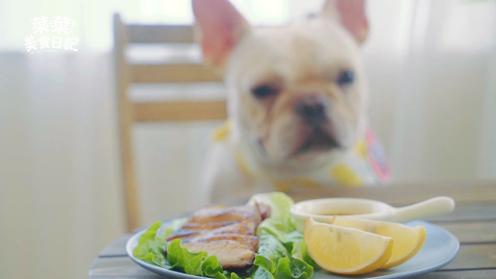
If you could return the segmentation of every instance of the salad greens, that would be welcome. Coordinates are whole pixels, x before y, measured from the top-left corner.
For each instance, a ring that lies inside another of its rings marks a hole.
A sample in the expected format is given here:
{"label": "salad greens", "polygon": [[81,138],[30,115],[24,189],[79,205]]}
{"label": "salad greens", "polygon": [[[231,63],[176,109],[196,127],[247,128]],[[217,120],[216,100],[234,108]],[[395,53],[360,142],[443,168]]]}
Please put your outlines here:
{"label": "salad greens", "polygon": [[[187,220],[183,219],[178,219],[162,230],[162,223],[159,221],[151,225],[140,237],[137,245],[133,251],[133,256],[142,260],[167,269],[171,269],[181,271],[188,274],[208,277],[220,279],[239,279],[236,273],[225,272],[215,256],[208,256],[206,252],[201,252],[193,253],[182,247],[179,239],[168,242],[165,240],[170,234],[181,226]],[[166,255],[163,251],[167,251]]]}
{"label": "salad greens", "polygon": [[[258,267],[253,278],[299,278],[297,279],[311,278],[313,274],[315,264],[306,251],[302,233],[298,231],[291,215],[290,210],[294,202],[289,196],[279,192],[264,194],[259,194],[252,197],[248,203],[253,204],[259,202],[269,205],[271,209],[271,215],[258,226],[257,233],[259,237],[259,249],[253,264]],[[261,269],[265,271],[258,271]]]}
{"label": "salad greens", "polygon": [[134,248],[133,253],[135,257],[147,262],[166,268],[170,268],[168,263],[163,252],[164,247],[166,244],[166,239],[171,230],[164,230],[167,232],[160,235],[157,234],[162,225],[160,221],[151,225],[141,236],[138,241],[138,245]]}
{"label": "salad greens", "polygon": [[224,270],[215,256],[210,256],[205,252],[199,252],[193,253],[182,247],[179,239],[167,242],[166,238],[175,230],[179,228],[185,221],[184,219],[175,221],[164,229],[161,222],[154,223],[141,235],[136,246],[133,251],[133,255],[137,258],[161,267],[180,271],[188,274],[221,279],[239,279],[243,277],[258,279],[304,279],[312,277],[316,265],[307,253],[302,233],[297,230],[289,210],[293,204],[292,199],[283,193],[272,193],[255,195],[250,199],[249,204],[262,203],[269,205],[271,209],[271,215],[258,226],[257,233],[259,240],[259,248],[252,267],[246,273],[242,275]]}
{"label": "salad greens", "polygon": [[206,252],[199,252],[193,253],[181,246],[179,238],[167,244],[167,260],[170,265],[170,269],[178,270],[188,274],[222,279],[226,279],[228,278],[235,279],[239,278],[236,273],[230,273],[224,270],[215,256],[208,256]]}
{"label": "salad greens", "polygon": [[254,265],[258,267],[258,270],[254,273],[254,278],[310,278],[313,274],[313,267],[304,261],[300,259],[293,257],[283,244],[273,236],[269,234],[262,234],[260,237],[259,250],[255,258]]}

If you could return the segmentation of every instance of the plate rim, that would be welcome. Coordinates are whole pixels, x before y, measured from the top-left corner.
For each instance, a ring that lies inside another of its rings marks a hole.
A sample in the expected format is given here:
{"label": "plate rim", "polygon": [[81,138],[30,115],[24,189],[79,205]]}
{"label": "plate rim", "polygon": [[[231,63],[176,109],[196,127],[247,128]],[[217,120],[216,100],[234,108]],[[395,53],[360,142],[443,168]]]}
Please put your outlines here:
{"label": "plate rim", "polygon": [[[336,277],[339,278],[349,278],[364,279],[362,278],[381,279],[406,278],[428,273],[437,270],[453,261],[456,257],[460,249],[460,240],[448,230],[441,226],[426,221],[418,220],[417,220],[406,223],[418,225],[421,224],[436,228],[441,231],[454,241],[455,245],[454,250],[451,254],[440,262],[434,265],[410,271],[404,271],[396,273],[380,275],[375,277],[345,276],[334,274],[329,274],[331,279]],[[160,267],[149,263],[134,257],[132,252],[135,246],[134,244],[138,242],[138,238],[145,232],[146,228],[144,228],[134,233],[126,242],[126,254],[133,262],[142,267],[157,274],[172,276],[176,278],[201,279],[210,278],[200,276],[192,275],[181,272]],[[179,218],[173,218],[162,221],[162,225],[173,221]]]}

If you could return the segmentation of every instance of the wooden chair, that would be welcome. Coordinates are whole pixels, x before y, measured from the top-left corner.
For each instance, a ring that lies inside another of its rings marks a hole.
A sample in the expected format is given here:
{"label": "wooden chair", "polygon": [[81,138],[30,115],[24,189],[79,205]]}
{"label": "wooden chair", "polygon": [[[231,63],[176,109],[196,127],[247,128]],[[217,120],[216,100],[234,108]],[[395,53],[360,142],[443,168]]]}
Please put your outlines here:
{"label": "wooden chair", "polygon": [[131,84],[169,84],[173,83],[194,84],[200,82],[220,82],[221,78],[215,73],[199,62],[175,62],[151,63],[134,63],[127,58],[128,47],[134,44],[162,45],[173,44],[194,44],[193,27],[181,25],[159,25],[125,24],[118,13],[113,15],[113,32],[116,100],[117,104],[121,167],[123,194],[127,229],[131,231],[139,226],[141,217],[137,183],[135,173],[133,158],[133,142],[132,133],[133,125],[138,123],[164,121],[198,121],[226,119],[225,100],[198,100],[136,101],[130,98],[129,91]]}

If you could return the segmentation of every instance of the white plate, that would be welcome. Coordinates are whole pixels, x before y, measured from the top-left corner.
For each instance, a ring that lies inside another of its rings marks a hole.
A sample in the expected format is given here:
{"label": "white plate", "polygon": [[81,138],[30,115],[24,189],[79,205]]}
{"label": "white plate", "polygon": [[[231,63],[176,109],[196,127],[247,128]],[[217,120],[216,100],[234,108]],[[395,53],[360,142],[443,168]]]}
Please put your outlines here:
{"label": "white plate", "polygon": [[[318,279],[355,278],[372,278],[381,279],[406,278],[423,274],[439,269],[454,259],[459,249],[459,242],[457,238],[445,229],[433,224],[427,222],[415,221],[406,224],[411,226],[418,225],[425,225],[427,233],[425,244],[415,257],[403,264],[388,270],[378,271],[361,276],[340,276],[320,270],[315,273],[313,278]],[[139,237],[143,232],[142,230],[131,237],[126,244],[126,250],[129,257],[137,264],[151,271],[169,278],[205,278],[203,277],[195,276],[159,267],[136,258],[132,254],[133,249],[137,245]]]}

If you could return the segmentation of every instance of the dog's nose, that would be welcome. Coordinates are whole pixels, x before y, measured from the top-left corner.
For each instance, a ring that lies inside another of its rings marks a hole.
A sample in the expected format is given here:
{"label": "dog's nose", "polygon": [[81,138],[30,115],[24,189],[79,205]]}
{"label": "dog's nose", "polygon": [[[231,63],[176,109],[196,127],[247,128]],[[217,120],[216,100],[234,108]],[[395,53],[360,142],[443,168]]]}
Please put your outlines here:
{"label": "dog's nose", "polygon": [[297,101],[295,105],[295,110],[298,115],[307,121],[317,124],[322,122],[326,120],[326,106],[322,100],[317,96],[307,96]]}

